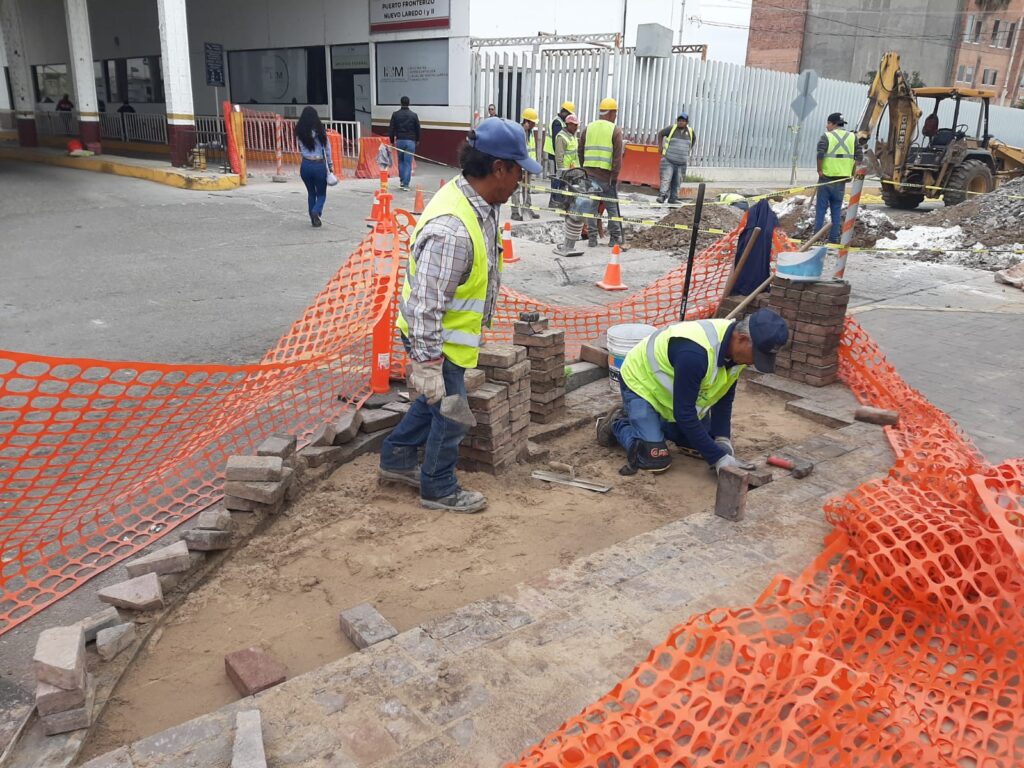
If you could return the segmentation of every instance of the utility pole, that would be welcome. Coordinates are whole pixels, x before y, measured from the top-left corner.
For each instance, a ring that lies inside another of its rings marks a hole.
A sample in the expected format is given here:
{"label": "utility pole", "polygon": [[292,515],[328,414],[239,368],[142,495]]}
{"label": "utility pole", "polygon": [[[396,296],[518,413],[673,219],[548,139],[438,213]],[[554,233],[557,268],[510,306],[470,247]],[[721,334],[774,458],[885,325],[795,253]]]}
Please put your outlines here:
{"label": "utility pole", "polygon": [[685,14],[686,0],[681,0],[681,14],[679,27],[678,34],[678,44],[682,45],[683,41],[683,34],[685,19]]}
{"label": "utility pole", "polygon": [[628,0],[623,0],[622,31],[621,29],[622,38],[622,42],[623,48],[626,44],[627,19],[628,5]]}

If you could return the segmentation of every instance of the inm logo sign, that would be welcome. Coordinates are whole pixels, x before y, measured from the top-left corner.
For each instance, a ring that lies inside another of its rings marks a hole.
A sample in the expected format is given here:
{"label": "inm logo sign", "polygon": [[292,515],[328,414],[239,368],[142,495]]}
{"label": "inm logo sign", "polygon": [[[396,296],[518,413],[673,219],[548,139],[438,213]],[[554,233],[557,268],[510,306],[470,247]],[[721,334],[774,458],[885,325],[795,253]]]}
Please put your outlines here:
{"label": "inm logo sign", "polygon": [[386,78],[400,78],[404,77],[404,66],[383,66],[383,76]]}

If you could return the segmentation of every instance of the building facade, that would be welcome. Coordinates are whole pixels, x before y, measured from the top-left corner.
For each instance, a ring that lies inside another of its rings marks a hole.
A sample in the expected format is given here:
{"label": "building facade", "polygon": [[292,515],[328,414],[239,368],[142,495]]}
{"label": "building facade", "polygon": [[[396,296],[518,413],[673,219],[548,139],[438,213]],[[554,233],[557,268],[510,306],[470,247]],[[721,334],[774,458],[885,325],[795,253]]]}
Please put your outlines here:
{"label": "building facade", "polygon": [[1024,99],[1024,70],[1022,63],[1024,48],[1020,40],[1024,34],[1024,0],[1010,0],[1006,2],[971,2],[962,17],[958,49],[951,81],[957,84],[995,91],[997,104],[1011,106]]}

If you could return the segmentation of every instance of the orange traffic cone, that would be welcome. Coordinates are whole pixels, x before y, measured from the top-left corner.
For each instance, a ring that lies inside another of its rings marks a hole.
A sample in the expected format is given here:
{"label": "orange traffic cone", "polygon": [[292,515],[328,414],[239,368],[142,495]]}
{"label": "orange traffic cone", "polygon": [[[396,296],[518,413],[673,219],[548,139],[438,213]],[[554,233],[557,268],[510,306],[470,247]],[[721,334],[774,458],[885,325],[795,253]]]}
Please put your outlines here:
{"label": "orange traffic cone", "polygon": [[418,215],[423,213],[424,207],[424,199],[422,185],[417,185],[413,211],[414,214]]}
{"label": "orange traffic cone", "polygon": [[380,175],[380,191],[386,193],[388,190],[388,177],[389,175],[387,170],[381,170]]}
{"label": "orange traffic cone", "polygon": [[380,197],[381,193],[379,190],[374,192],[374,200],[370,214],[366,219],[369,227],[373,228],[376,222],[380,220],[381,214],[381,208]]}
{"label": "orange traffic cone", "polygon": [[506,221],[504,225],[503,246],[503,264],[506,265],[518,262],[520,259],[515,257],[511,235],[511,222]]}
{"label": "orange traffic cone", "polygon": [[597,282],[597,286],[608,291],[626,290],[629,288],[622,283],[621,274],[621,267],[619,263],[620,247],[616,245],[613,246],[611,258],[602,280]]}

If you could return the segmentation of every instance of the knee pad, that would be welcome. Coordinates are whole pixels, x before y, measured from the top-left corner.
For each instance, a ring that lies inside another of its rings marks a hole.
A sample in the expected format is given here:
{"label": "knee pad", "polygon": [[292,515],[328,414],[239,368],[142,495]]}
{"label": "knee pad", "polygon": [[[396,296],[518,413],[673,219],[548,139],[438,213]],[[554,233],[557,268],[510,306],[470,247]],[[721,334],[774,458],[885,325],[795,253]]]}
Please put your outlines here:
{"label": "knee pad", "polygon": [[670,453],[666,441],[652,442],[637,440],[633,447],[635,454],[635,465],[640,469],[651,471],[662,471],[668,468],[671,462]]}

